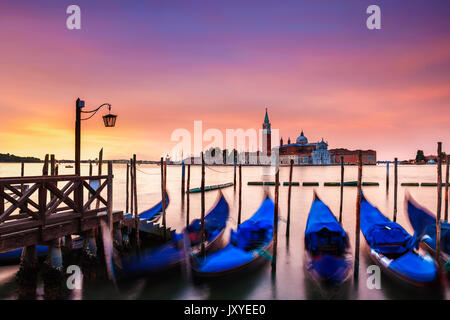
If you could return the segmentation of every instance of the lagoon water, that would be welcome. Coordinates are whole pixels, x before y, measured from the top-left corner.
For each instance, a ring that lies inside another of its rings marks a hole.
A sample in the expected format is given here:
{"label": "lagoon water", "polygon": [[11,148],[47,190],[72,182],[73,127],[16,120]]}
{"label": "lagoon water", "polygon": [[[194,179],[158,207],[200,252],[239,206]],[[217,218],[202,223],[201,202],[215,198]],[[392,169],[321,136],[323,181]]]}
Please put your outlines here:
{"label": "lagoon water", "polygon": [[[303,269],[304,233],[308,213],[312,202],[314,188],[336,216],[339,211],[339,187],[324,187],[323,182],[338,182],[340,178],[340,166],[306,166],[293,168],[293,181],[319,181],[320,187],[292,187],[290,238],[286,239],[286,233],[287,195],[288,187],[281,185],[279,198],[281,220],[279,224],[277,265],[276,272],[272,274],[270,262],[251,273],[239,275],[226,281],[194,282],[186,278],[183,273],[158,280],[138,279],[120,284],[117,289],[108,283],[91,284],[73,292],[71,299],[431,299],[449,299],[450,295],[449,288],[443,291],[418,289],[407,286],[381,274],[381,289],[369,289],[367,268],[372,264],[366,253],[367,246],[361,233],[361,248],[359,282],[351,281],[348,287],[325,294],[317,289],[306,277]],[[398,202],[398,222],[408,231],[413,233],[404,209],[404,200],[406,192],[410,193],[417,201],[434,212],[436,212],[437,196],[435,187],[400,187],[401,182],[436,182],[436,165],[400,165],[398,169],[399,177]],[[393,196],[394,187],[393,165],[390,169],[390,184],[389,193],[386,192],[386,165],[363,167],[363,181],[379,182],[380,186],[363,187],[366,197],[386,215],[392,219],[394,203]],[[264,196],[265,187],[273,197],[275,187],[247,186],[248,181],[274,180],[272,176],[267,176],[267,168],[259,167],[243,167],[242,212],[242,221],[251,216],[259,206]],[[140,212],[161,200],[160,167],[155,165],[139,165],[138,170],[138,203]],[[179,231],[184,227],[186,218],[181,201],[181,166],[167,166],[167,187],[171,200],[167,212],[167,225]],[[349,236],[354,252],[356,187],[344,187],[343,218],[343,225]],[[14,277],[19,266],[0,266],[0,299],[15,299],[17,286]],[[114,210],[125,210],[125,190],[126,166],[116,164],[114,168]],[[220,184],[233,181],[233,166],[214,166],[206,168],[206,185]],[[222,190],[230,205],[230,219],[227,225],[232,228],[236,227],[237,215],[238,193],[232,186]],[[20,163],[0,164],[0,177],[20,176]],[[190,194],[190,219],[200,218],[200,193]],[[200,186],[201,166],[191,166],[191,188]],[[40,175],[42,168],[42,164],[25,164],[25,175]],[[345,166],[345,181],[355,181],[357,177],[357,166]],[[206,192],[206,211],[214,204],[218,191]],[[280,167],[280,182],[289,181],[289,167]],[[59,174],[73,174],[73,170],[60,165]],[[88,165],[82,165],[82,174],[88,174]],[[42,284],[39,284],[39,290],[42,296]],[[104,165],[103,172],[108,170]]]}

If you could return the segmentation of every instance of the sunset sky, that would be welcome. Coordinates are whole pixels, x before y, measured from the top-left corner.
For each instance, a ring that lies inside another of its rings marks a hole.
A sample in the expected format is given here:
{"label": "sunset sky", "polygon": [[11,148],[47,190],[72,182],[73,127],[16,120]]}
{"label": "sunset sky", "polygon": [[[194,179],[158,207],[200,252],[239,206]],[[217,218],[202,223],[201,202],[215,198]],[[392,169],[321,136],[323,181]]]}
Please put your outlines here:
{"label": "sunset sky", "polygon": [[[311,0],[275,1],[225,0],[193,1],[185,0],[123,1],[1,0],[0,5],[0,152],[42,157],[47,153],[54,153],[58,159],[74,159],[75,100],[79,97],[86,101],[87,108],[94,108],[105,102],[113,104],[112,112],[119,115],[116,128],[104,128],[101,117],[107,109],[82,124],[82,159],[94,158],[103,146],[106,158],[128,158],[135,152],[140,159],[156,159],[168,153],[175,144],[170,138],[173,131],[181,127],[192,131],[194,120],[202,120],[204,128],[231,129],[260,129],[268,106],[272,128],[279,129],[284,140],[297,138],[302,128],[310,141],[327,140],[330,148],[375,149],[379,160],[414,158],[418,148],[428,154],[436,153],[436,141],[442,141],[444,151],[450,152],[450,1],[424,0]],[[382,30],[368,30],[366,9],[371,3],[381,6]],[[81,7],[81,30],[68,30],[66,8],[73,3]]]}

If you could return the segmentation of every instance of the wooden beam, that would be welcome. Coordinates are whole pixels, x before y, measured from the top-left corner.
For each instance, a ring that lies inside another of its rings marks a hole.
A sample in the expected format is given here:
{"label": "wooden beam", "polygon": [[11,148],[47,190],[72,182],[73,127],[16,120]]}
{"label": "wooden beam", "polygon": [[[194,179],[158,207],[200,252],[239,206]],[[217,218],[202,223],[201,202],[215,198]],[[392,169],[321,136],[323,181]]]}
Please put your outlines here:
{"label": "wooden beam", "polygon": [[359,276],[359,266],[360,244],[360,223],[361,209],[362,177],[362,167],[363,169],[362,160],[362,151],[358,149],[358,173],[357,190],[356,209],[356,213],[355,240],[354,275],[354,279],[357,280]]}

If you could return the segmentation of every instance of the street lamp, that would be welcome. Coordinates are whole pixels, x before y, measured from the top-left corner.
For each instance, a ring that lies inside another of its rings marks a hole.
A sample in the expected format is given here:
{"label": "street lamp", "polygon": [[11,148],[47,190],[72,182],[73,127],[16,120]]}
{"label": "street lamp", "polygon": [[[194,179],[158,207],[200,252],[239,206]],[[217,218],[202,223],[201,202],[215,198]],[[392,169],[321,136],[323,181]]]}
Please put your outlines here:
{"label": "street lamp", "polygon": [[[76,101],[76,112],[75,135],[75,174],[80,176],[80,170],[81,138],[81,121],[88,120],[94,116],[103,106],[108,106],[109,110],[109,114],[103,116],[103,119],[105,127],[114,127],[116,122],[117,115],[111,114],[111,104],[107,103],[102,104],[98,108],[88,111],[81,110],[85,107],[85,102],[78,98]],[[85,118],[81,118],[82,113],[87,114],[91,114]]]}

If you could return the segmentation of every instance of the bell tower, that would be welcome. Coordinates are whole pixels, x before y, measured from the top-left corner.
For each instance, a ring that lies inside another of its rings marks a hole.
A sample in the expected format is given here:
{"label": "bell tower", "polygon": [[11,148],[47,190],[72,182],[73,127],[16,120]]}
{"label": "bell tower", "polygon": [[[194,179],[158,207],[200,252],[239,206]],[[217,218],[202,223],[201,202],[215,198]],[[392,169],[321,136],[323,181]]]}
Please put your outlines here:
{"label": "bell tower", "polygon": [[269,156],[271,155],[271,124],[269,120],[267,108],[266,107],[266,111],[264,121],[262,127],[263,131],[262,132],[262,152],[265,154]]}

